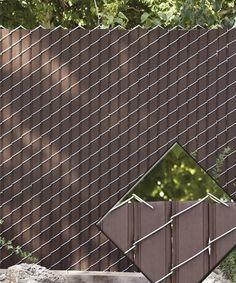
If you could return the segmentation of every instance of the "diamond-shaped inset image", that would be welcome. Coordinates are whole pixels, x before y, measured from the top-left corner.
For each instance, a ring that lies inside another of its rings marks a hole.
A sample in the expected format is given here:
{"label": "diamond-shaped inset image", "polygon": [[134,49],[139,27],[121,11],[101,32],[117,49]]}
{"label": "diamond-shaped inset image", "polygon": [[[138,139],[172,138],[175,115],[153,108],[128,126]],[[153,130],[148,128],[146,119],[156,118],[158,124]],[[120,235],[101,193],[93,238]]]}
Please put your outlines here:
{"label": "diamond-shaped inset image", "polygon": [[194,159],[178,144],[174,144],[168,151],[106,215],[99,221],[98,226],[103,232],[140,270],[151,282],[182,283],[198,283],[209,274],[222,259],[236,244],[236,206],[229,197],[213,178],[204,171]]}

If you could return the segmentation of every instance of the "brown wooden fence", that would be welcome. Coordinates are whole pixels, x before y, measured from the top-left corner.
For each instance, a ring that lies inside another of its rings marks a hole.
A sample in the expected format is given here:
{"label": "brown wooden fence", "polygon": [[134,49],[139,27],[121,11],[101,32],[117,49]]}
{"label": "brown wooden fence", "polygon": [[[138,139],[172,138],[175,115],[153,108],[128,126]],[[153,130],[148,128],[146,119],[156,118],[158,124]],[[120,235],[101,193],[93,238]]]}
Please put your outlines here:
{"label": "brown wooden fence", "polygon": [[[211,174],[217,156],[228,146],[235,151],[235,124],[236,30],[219,29],[215,30],[194,29],[189,31],[156,29],[150,30],[135,29],[131,30],[83,30],[79,28],[68,30],[61,29],[47,30],[40,28],[31,31],[18,28],[14,30],[0,29],[0,48],[1,54],[0,71],[1,155],[0,176],[1,180],[0,207],[0,218],[4,220],[1,230],[2,234],[27,250],[33,251],[43,265],[56,269],[105,270],[132,270],[132,266],[94,225],[134,183],[176,140],[189,152],[197,151],[197,161]],[[231,153],[221,171],[220,184],[235,198],[235,154]],[[3,268],[20,261],[17,257],[10,256],[1,248],[0,267]]]}

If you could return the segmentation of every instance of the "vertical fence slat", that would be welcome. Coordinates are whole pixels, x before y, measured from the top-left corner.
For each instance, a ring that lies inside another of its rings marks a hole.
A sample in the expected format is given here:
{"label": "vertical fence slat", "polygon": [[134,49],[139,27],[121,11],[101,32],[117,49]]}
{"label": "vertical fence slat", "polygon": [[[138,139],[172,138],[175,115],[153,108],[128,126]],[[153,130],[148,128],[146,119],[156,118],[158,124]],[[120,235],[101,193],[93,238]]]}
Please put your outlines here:
{"label": "vertical fence slat", "polygon": [[[140,269],[154,282],[159,278],[163,277],[170,272],[171,262],[171,240],[170,225],[164,229],[144,240],[139,244],[135,250],[135,262]],[[171,204],[168,202],[161,202],[163,203],[155,202],[149,202],[155,208],[153,209],[142,204],[134,204],[135,210],[134,217],[138,217],[135,223],[137,223],[137,228],[136,232],[137,234],[133,240],[137,240],[147,235],[159,227],[165,224],[169,220],[171,211]],[[165,282],[170,282],[168,277]],[[151,276],[150,278],[149,273]]]}
{"label": "vertical fence slat", "polygon": [[[202,203],[197,206],[178,216],[173,220],[173,236],[174,242],[173,253],[173,263],[174,267],[177,266],[193,256],[202,250],[207,246],[208,242],[208,214],[207,203]],[[203,277],[205,270],[204,265],[208,265],[207,259],[208,255],[206,251],[201,254],[195,258],[176,269],[174,273],[172,278],[173,282],[183,283],[192,282],[198,282],[199,278]],[[172,208],[172,215],[177,213],[187,208],[193,204],[193,202],[174,202]]]}
{"label": "vertical fence slat", "polygon": [[[232,203],[228,205],[230,208],[221,205],[213,204],[209,204],[210,208],[212,222],[211,229],[211,240],[212,240],[222,235],[233,228],[235,228],[235,224],[236,206]],[[226,235],[212,244],[212,255],[210,263],[210,270],[217,266],[222,259],[235,247],[236,243],[236,229],[233,232]]]}

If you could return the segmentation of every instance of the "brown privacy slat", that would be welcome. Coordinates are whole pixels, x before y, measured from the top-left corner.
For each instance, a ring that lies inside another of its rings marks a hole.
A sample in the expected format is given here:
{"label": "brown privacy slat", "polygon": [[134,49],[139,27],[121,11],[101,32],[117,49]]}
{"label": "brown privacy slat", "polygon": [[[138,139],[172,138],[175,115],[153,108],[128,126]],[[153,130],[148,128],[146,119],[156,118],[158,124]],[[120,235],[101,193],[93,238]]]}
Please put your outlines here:
{"label": "brown privacy slat", "polygon": [[[112,211],[111,211],[102,223],[101,226],[102,231],[107,235],[109,235],[120,249],[124,251],[128,250],[132,245],[134,237],[134,220],[135,218],[133,206],[132,204],[126,204]],[[128,255],[133,259],[132,255]]]}
{"label": "brown privacy slat", "polygon": [[[161,278],[168,274],[171,267],[171,237],[170,226],[169,226],[157,233],[144,240],[139,244],[135,250],[135,262],[139,268],[143,271],[146,276],[154,282],[159,278]],[[168,202],[156,203],[158,202],[149,202],[153,207],[153,209],[142,204],[134,204],[135,210],[135,217],[139,218],[133,223],[137,223],[137,235],[133,240],[138,240],[165,224],[169,220],[171,211],[171,204]],[[165,282],[170,282],[168,277]],[[151,275],[149,278],[149,273]]]}
{"label": "brown privacy slat", "polygon": [[[227,52],[228,56],[232,58],[231,59],[227,61],[229,71],[230,70],[235,69],[236,65],[236,51],[235,53],[236,47],[236,41],[231,39],[235,38],[236,34],[236,30],[234,29],[229,32],[228,37],[228,42],[232,43],[228,45]],[[227,75],[227,85],[229,86],[227,89],[227,95],[233,97],[234,88],[233,85],[235,81],[235,74],[234,72],[230,72],[228,77]],[[235,182],[235,171],[233,167],[229,170],[224,170],[227,171],[227,180],[228,178],[227,184],[229,188],[230,192],[234,191],[236,190],[232,187],[236,187],[233,185],[234,186],[229,185],[234,183],[232,182]],[[227,139],[234,139],[233,134],[232,135],[233,131],[235,134],[236,130],[236,124],[231,124],[232,121],[235,120],[235,116],[233,112],[232,114],[228,116],[227,122],[227,126],[230,127],[233,125],[232,130],[232,133],[227,131]],[[228,160],[228,164],[225,166],[228,166],[229,162],[234,162],[235,164],[235,156],[233,157],[232,155],[231,160]],[[235,98],[233,103],[230,105],[228,105],[229,108],[234,107],[235,110]]]}
{"label": "brown privacy slat", "polygon": [[[211,204],[210,207],[210,211],[213,218],[212,220],[212,224],[211,239],[212,240],[218,237],[224,233],[236,227],[235,224],[236,207],[235,204],[229,204],[230,208],[220,206],[215,204]],[[236,231],[235,231],[231,233],[227,235],[226,235],[214,243],[212,245],[212,253],[213,257],[211,259],[210,263],[210,267],[213,268],[224,258],[229,251],[236,246]]]}
{"label": "brown privacy slat", "polygon": [[[218,63],[219,67],[217,69],[217,77],[221,77],[220,78],[217,83],[217,91],[221,91],[222,89],[226,88],[228,84],[227,81],[227,77],[221,75],[228,71],[228,62],[227,58],[228,54],[228,48],[224,48],[225,44],[227,41],[227,37],[221,36],[218,40],[218,49],[220,50],[217,54]],[[215,125],[220,133],[224,128],[226,123],[225,119]],[[216,116],[218,117],[222,116],[226,116],[226,113],[224,108],[219,108],[216,112]],[[224,101],[222,96],[218,96],[216,101],[217,105],[221,105]],[[223,174],[220,178],[220,180],[226,180],[227,178],[228,171],[227,174]],[[222,139],[223,137],[226,141],[227,139],[227,132],[224,132],[221,136]],[[228,91],[227,89],[226,95],[228,96]],[[223,30],[221,30],[220,34],[222,34]],[[225,183],[225,181],[222,182]]]}
{"label": "brown privacy slat", "polygon": [[[125,270],[130,265],[115,248],[104,237],[100,237],[99,232],[93,224],[113,206],[150,167],[153,163],[157,161],[168,147],[178,140],[188,152],[198,151],[197,159],[203,167],[211,173],[216,158],[227,145],[235,150],[235,116],[234,112],[235,78],[235,30],[221,29],[217,31],[200,29],[188,31],[155,29],[147,31],[138,28],[131,31],[123,30],[64,30],[59,28],[54,30],[45,30],[40,28],[33,31],[18,29],[14,31],[1,29],[1,79],[0,87],[1,131],[1,193],[0,217],[5,219],[0,231],[8,238],[15,238],[14,243],[22,245],[25,249],[35,251],[34,255],[41,259],[41,264],[58,269]],[[234,193],[235,171],[235,155],[232,154],[225,164],[219,182],[230,193]],[[5,268],[21,259],[7,256],[7,252],[1,250],[2,255],[0,267]],[[22,218],[21,224],[16,222]],[[216,57],[215,52],[220,49]],[[210,73],[214,67],[218,68]],[[214,83],[208,88],[210,82]]]}
{"label": "brown privacy slat", "polygon": [[[212,33],[208,33],[208,41],[207,56],[212,58],[208,60],[207,69],[207,70],[211,70],[207,77],[207,83],[208,87],[207,89],[206,96],[205,94],[206,100],[209,96],[209,93],[217,93],[217,67],[218,63],[217,59],[218,53],[218,40],[214,40],[220,36],[218,30],[216,30]],[[207,155],[207,151],[208,153],[212,147],[217,147],[216,144],[215,134],[216,130],[216,125],[213,124],[217,119],[216,114],[217,113],[211,110],[213,110],[218,106],[216,100],[212,101],[210,101],[206,104],[207,120],[207,125],[208,129],[205,133],[209,141],[206,147],[205,146],[206,151],[205,156]],[[215,165],[215,159],[214,155],[210,155],[207,159],[207,167],[209,168]],[[215,126],[212,127],[208,127],[212,125],[213,125]]]}
{"label": "brown privacy slat", "polygon": [[[208,207],[207,203],[202,203],[193,208],[174,219],[173,224],[173,240],[174,238],[173,246],[173,266],[177,266],[186,260],[190,258],[202,250],[207,246],[209,237],[208,234]],[[186,283],[189,282],[198,283],[200,278],[202,278],[208,271],[208,256],[207,251],[190,261],[186,263],[179,268],[174,271],[172,278],[172,282]],[[172,206],[172,215],[173,215],[189,207],[194,204],[194,202],[187,202],[174,202]]]}
{"label": "brown privacy slat", "polygon": [[[196,109],[199,105],[197,97],[193,98],[191,94],[198,93],[198,84],[196,83],[199,76],[198,71],[199,56],[198,52],[199,46],[199,39],[198,41],[199,34],[199,30],[193,30],[191,33],[191,48],[189,48],[189,56],[192,58],[188,62],[188,68],[191,68],[187,78],[189,87],[188,92],[189,101],[187,105],[186,110],[184,111],[179,110],[177,115],[180,117],[184,116],[185,112],[188,112],[187,116],[186,123],[191,125],[191,121],[194,121],[198,119],[198,111],[191,111],[192,109]],[[184,137],[187,143],[188,143],[190,147],[196,147],[197,142],[196,137],[198,130],[198,125],[196,126],[190,126],[188,132],[188,136],[185,132]],[[181,121],[178,125],[180,133],[185,126]],[[178,91],[182,89],[187,86],[180,83],[178,83]],[[178,48],[181,49],[185,42],[180,41]],[[179,105],[184,102],[184,98],[179,97]],[[178,56],[179,64],[180,64],[182,60],[182,56]],[[178,76],[181,75],[180,70]],[[194,54],[198,54],[195,57]]]}

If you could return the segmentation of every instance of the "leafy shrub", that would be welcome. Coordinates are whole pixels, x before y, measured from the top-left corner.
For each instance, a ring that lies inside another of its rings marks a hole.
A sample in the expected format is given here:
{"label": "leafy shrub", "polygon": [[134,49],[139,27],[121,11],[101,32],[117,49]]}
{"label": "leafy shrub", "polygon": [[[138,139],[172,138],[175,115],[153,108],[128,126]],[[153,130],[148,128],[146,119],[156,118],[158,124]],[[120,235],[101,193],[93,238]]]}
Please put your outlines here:
{"label": "leafy shrub", "polygon": [[[38,260],[37,258],[32,256],[32,254],[26,251],[23,251],[20,246],[14,246],[11,240],[8,240],[4,237],[0,236],[0,247],[4,247],[5,248],[10,252],[17,255],[22,258],[25,259],[30,262],[36,262]],[[2,222],[4,221],[0,220],[0,224],[4,223]]]}

